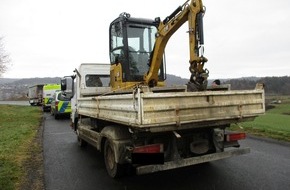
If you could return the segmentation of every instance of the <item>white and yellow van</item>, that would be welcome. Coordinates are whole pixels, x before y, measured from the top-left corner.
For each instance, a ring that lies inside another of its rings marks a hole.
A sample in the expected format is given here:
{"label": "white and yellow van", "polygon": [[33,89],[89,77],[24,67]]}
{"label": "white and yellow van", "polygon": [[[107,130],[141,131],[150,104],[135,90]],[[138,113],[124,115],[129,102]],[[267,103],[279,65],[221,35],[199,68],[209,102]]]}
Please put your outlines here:
{"label": "white and yellow van", "polygon": [[51,115],[54,115],[55,119],[59,119],[61,115],[62,116],[69,116],[71,113],[71,103],[70,99],[71,97],[71,93],[69,92],[64,93],[61,91],[56,91],[53,96],[52,98],[51,105]]}
{"label": "white and yellow van", "polygon": [[56,91],[60,91],[60,84],[45,84],[43,87],[43,97],[42,95],[43,99],[42,106],[44,112],[49,111],[50,111],[52,98],[54,94]]}

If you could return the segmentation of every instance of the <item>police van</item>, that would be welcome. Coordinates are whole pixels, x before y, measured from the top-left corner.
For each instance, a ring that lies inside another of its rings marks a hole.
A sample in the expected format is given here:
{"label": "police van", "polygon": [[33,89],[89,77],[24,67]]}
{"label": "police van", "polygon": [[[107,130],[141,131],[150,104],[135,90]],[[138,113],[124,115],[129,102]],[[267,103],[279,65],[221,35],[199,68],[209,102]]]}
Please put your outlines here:
{"label": "police van", "polygon": [[71,102],[70,100],[71,96],[71,92],[68,92],[64,93],[61,91],[56,91],[53,96],[52,98],[51,107],[51,115],[52,115],[56,118],[54,119],[58,119],[62,116],[69,116],[71,112]]}

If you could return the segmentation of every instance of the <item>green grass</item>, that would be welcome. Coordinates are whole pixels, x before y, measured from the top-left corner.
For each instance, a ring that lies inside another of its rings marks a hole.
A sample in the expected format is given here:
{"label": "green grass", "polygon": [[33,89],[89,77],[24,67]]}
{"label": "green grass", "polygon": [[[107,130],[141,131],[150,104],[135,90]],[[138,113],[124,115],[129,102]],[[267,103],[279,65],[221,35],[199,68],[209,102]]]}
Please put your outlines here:
{"label": "green grass", "polygon": [[38,130],[41,123],[42,113],[39,107],[20,106],[8,105],[0,105],[0,171],[0,189],[2,190],[19,189],[21,184],[23,180],[23,176],[26,176],[25,170],[24,166],[27,161],[31,155],[31,152],[38,148],[33,141],[35,139]]}
{"label": "green grass", "polygon": [[231,126],[231,130],[243,130],[250,134],[267,137],[279,140],[288,141],[290,142],[290,99],[289,98],[282,100],[282,104],[274,104],[275,107],[267,111],[266,111],[265,115],[262,115],[256,118],[254,121],[250,122],[240,123],[238,127],[238,125],[233,125]]}

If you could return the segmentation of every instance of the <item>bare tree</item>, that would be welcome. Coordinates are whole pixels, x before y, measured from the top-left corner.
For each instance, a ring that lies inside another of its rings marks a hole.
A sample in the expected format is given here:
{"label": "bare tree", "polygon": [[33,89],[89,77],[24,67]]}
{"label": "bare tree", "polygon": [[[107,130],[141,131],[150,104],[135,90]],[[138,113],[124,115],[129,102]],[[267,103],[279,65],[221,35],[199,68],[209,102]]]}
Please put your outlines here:
{"label": "bare tree", "polygon": [[0,37],[0,76],[7,71],[9,62],[10,62],[10,60],[9,56],[6,52],[4,48],[3,39],[3,37]]}

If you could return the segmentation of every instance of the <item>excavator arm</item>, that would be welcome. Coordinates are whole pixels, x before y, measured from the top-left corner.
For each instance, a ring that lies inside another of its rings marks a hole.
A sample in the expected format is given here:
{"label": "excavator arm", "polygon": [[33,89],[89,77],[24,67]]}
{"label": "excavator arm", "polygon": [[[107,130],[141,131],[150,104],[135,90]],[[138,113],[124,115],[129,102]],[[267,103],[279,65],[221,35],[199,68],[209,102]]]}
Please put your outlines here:
{"label": "excavator arm", "polygon": [[205,11],[201,0],[187,0],[183,5],[178,7],[171,15],[167,17],[159,24],[158,29],[157,37],[155,43],[154,49],[151,56],[150,63],[150,67],[148,72],[144,76],[144,82],[150,86],[156,86],[158,81],[158,72],[162,62],[162,57],[164,53],[166,45],[171,36],[188,20],[189,45],[190,55],[189,61],[190,65],[189,69],[191,73],[190,83],[194,84],[198,90],[203,90],[207,83],[208,71],[203,68],[204,64],[207,60],[203,55],[203,47],[204,43],[203,36],[203,25],[202,18]]}

